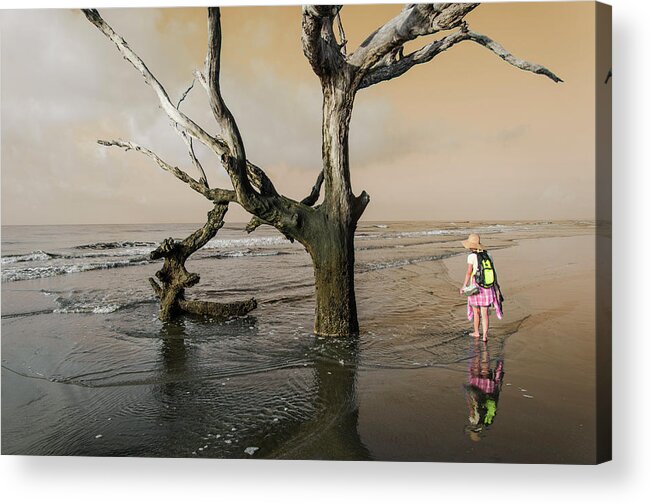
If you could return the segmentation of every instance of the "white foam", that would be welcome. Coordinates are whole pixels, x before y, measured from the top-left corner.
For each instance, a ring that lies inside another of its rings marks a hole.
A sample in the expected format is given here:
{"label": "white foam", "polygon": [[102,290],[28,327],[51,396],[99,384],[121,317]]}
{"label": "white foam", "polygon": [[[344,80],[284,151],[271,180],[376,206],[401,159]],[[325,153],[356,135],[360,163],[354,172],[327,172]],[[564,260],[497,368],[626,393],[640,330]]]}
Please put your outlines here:
{"label": "white foam", "polygon": [[66,307],[58,308],[53,310],[54,313],[61,313],[63,314],[80,313],[107,314],[112,313],[121,308],[121,305],[115,303],[106,305],[87,304],[83,303],[77,303]]}
{"label": "white foam", "polygon": [[220,257],[227,258],[250,257],[269,256],[273,256],[280,255],[280,251],[274,250],[265,250],[253,251],[249,249],[245,249],[243,250],[238,250],[222,252],[216,255]]}
{"label": "white foam", "polygon": [[60,275],[77,273],[95,270],[108,269],[131,266],[148,264],[149,260],[144,260],[136,258],[100,263],[70,264],[14,269],[2,269],[2,282],[6,282],[37,279],[46,278]]}
{"label": "white foam", "polygon": [[2,257],[1,260],[1,264],[12,264],[18,262],[43,261],[48,260],[52,257],[44,251],[39,250],[27,254]]}
{"label": "white foam", "polygon": [[279,236],[275,236],[271,237],[258,237],[244,238],[222,239],[212,239],[203,247],[207,249],[236,248],[244,248],[244,249],[261,246],[271,245],[286,244],[290,243],[286,238]]}

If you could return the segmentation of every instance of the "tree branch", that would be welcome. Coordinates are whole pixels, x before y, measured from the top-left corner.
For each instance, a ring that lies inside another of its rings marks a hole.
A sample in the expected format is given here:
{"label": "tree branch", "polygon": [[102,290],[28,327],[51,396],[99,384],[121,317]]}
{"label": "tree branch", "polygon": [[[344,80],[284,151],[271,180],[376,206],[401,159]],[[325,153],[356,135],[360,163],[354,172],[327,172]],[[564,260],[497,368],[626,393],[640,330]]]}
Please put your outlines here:
{"label": "tree branch", "polygon": [[[208,212],[206,222],[203,226],[181,241],[177,241],[170,237],[164,240],[155,250],[150,253],[150,259],[155,260],[162,258],[174,259],[177,264],[184,264],[187,259],[194,253],[208,243],[224,225],[224,218],[228,208],[228,202],[223,203],[216,203],[213,209]],[[169,282],[169,271],[158,272],[159,280],[161,275]],[[180,279],[188,276],[187,275],[180,275]],[[184,283],[183,287],[189,286]],[[168,269],[172,265],[168,264]]]}
{"label": "tree branch", "polygon": [[481,45],[489,49],[490,50],[502,59],[513,66],[522,70],[546,76],[555,82],[562,82],[564,81],[542,65],[531,63],[515,57],[502,46],[488,37],[479,33],[468,31],[467,33],[468,39]]}
{"label": "tree branch", "polygon": [[546,76],[555,82],[564,82],[560,78],[543,66],[517,58],[507,51],[503,46],[484,35],[475,32],[469,31],[464,23],[461,29],[418,50],[404,57],[392,59],[384,59],[372,68],[368,72],[361,80],[358,89],[362,89],[383,81],[389,80],[400,76],[416,65],[431,61],[434,57],[462,41],[469,40],[479,44],[490,50],[508,63],[519,69]]}
{"label": "tree branch", "polygon": [[133,150],[141,153],[151,158],[164,170],[171,173],[180,180],[189,185],[192,189],[206,197],[208,199],[216,203],[221,202],[230,202],[237,201],[236,195],[234,191],[216,188],[210,189],[204,184],[191,177],[185,172],[161,159],[157,154],[146,148],[129,141],[115,140],[98,140],[98,144],[109,147],[113,146],[122,148],[126,150]]}
{"label": "tree branch", "polygon": [[[310,194],[301,200],[300,204],[308,206],[313,206],[318,200],[320,195],[320,191],[324,180],[324,174],[323,170],[321,170],[313,187]],[[254,215],[244,229],[249,233],[255,231],[258,227],[264,224],[274,225],[255,216]]]}
{"label": "tree branch", "polygon": [[[279,196],[273,184],[262,168],[246,160],[246,176],[251,185],[257,188],[263,196]],[[205,75],[201,72],[195,70],[195,79],[199,81],[204,88],[210,100],[214,100],[214,93],[207,81]],[[219,100],[224,101],[219,94]],[[219,118],[218,122],[222,122]],[[218,103],[216,106],[219,107]]]}
{"label": "tree branch", "polygon": [[337,24],[339,35],[339,41],[340,39],[339,45],[341,53],[345,56],[347,51],[346,50],[347,41],[342,22],[341,18],[340,11],[338,11],[336,17]]}
{"label": "tree branch", "polygon": [[[209,186],[206,174],[194,151],[192,138],[181,128],[174,122],[174,127],[181,136],[188,150],[189,155],[193,164],[200,174],[200,182],[204,183],[207,187]],[[193,88],[196,82],[196,77],[195,77],[188,88],[183,93],[176,105],[176,108],[180,110],[180,106]]]}
{"label": "tree branch", "polygon": [[82,9],[87,19],[101,31],[110,41],[114,43],[119,51],[143,76],[146,82],[156,94],[163,109],[173,122],[186,130],[188,134],[198,139],[217,153],[222,154],[228,151],[226,143],[219,139],[210,135],[198,125],[175,107],[164,88],[150,71],[142,60],[129,46],[126,41],[111,28],[100,15],[96,9]]}
{"label": "tree branch", "polygon": [[193,79],[190,85],[184,92],[180,98],[176,105],[176,108],[179,109],[181,104],[185,99],[193,88],[196,81],[196,79]]}
{"label": "tree branch", "polygon": [[[291,199],[278,195],[273,185],[264,172],[257,166],[247,161],[243,142],[235,120],[222,97],[220,87],[220,72],[221,32],[220,9],[212,6],[208,11],[208,48],[204,74],[196,73],[207,92],[213,114],[221,128],[229,148],[229,153],[222,155],[222,162],[230,177],[240,205],[246,210],[262,220],[271,224],[287,236],[292,237],[297,233],[301,223],[299,204]],[[254,190],[253,185],[259,187],[260,193]]]}
{"label": "tree branch", "polygon": [[441,31],[450,30],[459,26],[466,15],[477,7],[478,3],[459,4],[440,3],[436,4],[409,4],[396,16],[371,34],[348,58],[348,62],[361,70],[362,74],[373,66],[385,56],[409,41],[421,36],[434,34]]}
{"label": "tree branch", "polygon": [[203,227],[181,241],[181,245],[185,248],[186,257],[188,257],[208,243],[224,225],[224,218],[228,208],[228,203],[217,203],[213,209],[208,212],[208,218]]}
{"label": "tree branch", "polygon": [[192,138],[188,136],[185,132],[181,131],[180,134],[186,145],[188,149],[188,153],[195,168],[199,171],[200,177],[199,181],[207,187],[209,187],[205,171],[204,170],[194,151]]}
{"label": "tree branch", "polygon": [[[226,141],[230,148],[230,155],[245,163],[244,147],[242,139],[236,123],[221,94],[220,85],[221,41],[221,31],[220,8],[211,6],[208,10],[208,51],[206,56],[205,65],[204,83],[208,93],[211,109],[216,120],[224,132]],[[246,180],[245,173],[241,173],[242,178]]]}
{"label": "tree branch", "polygon": [[247,160],[246,162],[247,172],[247,176],[250,183],[258,189],[263,196],[279,196],[272,182],[261,168],[252,163]]}
{"label": "tree branch", "polygon": [[[222,97],[220,87],[221,39],[221,31],[220,8],[211,6],[208,10],[208,48],[205,65],[205,74],[197,74],[200,81],[208,93],[211,109],[216,120],[221,128],[229,148],[229,153],[222,156],[222,163],[230,177],[239,202],[247,211],[263,219],[273,221],[287,220],[288,215],[284,215],[286,209],[278,195],[272,183],[260,168],[247,161],[243,142],[235,120]],[[260,195],[254,190],[251,181],[260,188]]]}
{"label": "tree branch", "polygon": [[254,231],[259,227],[264,224],[270,224],[257,217],[253,216],[247,224],[245,228],[245,231],[249,234]]}
{"label": "tree branch", "polygon": [[359,196],[355,198],[354,203],[354,208],[353,217],[356,223],[360,219],[362,215],[370,201],[370,197],[366,191],[362,191]]}
{"label": "tree branch", "polygon": [[224,135],[229,148],[228,154],[231,160],[225,160],[224,166],[231,177],[234,187],[243,206],[247,207],[249,200],[255,199],[256,195],[251,186],[247,176],[245,151],[243,142],[235,120],[222,97],[220,88],[221,32],[220,8],[211,6],[208,10],[208,49],[205,64],[205,72],[201,81],[207,91],[212,112]]}
{"label": "tree branch", "polygon": [[308,206],[312,206],[318,201],[320,194],[321,189],[324,179],[324,172],[325,171],[321,170],[313,187],[310,194],[303,199],[301,203]]}
{"label": "tree branch", "polygon": [[[333,73],[344,64],[345,60],[341,52],[342,47],[337,42],[334,34],[333,25],[335,18],[341,9],[342,5],[304,5],[302,12],[302,30],[301,39],[304,53],[307,59],[316,75],[322,78]],[[341,43],[345,45],[345,38]]]}

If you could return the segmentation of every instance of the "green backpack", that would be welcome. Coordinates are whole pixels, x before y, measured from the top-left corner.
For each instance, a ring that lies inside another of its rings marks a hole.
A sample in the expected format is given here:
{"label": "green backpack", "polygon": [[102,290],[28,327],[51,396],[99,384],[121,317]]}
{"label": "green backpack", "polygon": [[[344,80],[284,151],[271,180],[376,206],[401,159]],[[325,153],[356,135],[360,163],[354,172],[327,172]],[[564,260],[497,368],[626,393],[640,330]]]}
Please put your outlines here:
{"label": "green backpack", "polygon": [[477,270],[475,274],[475,278],[476,284],[484,288],[490,288],[495,284],[496,278],[493,262],[486,251],[476,252],[477,258]]}

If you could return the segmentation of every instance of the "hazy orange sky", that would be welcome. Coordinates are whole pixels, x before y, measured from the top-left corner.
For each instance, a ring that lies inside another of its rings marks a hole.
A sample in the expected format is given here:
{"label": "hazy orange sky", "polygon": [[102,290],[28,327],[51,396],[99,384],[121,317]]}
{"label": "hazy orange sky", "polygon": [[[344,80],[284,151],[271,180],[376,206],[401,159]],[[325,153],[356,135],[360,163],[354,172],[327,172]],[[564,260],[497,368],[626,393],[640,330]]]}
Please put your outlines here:
{"label": "hazy orange sky", "polygon": [[[482,4],[466,18],[471,28],[498,41],[516,56],[545,65],[566,81],[561,84],[511,67],[488,50],[466,41],[398,78],[358,92],[351,127],[351,171],[355,193],[365,189],[371,196],[365,220],[523,219],[592,218],[594,213],[594,92],[595,56],[594,3],[588,2]],[[174,132],[149,87],[106,38],[76,10],[24,11],[0,11],[1,46],[2,224],[201,222],[211,204],[140,154],[97,146],[96,138],[129,138],[159,153],[165,159],[195,175],[182,141]],[[321,94],[319,84],[302,53],[300,41],[300,7],[223,8],[222,92],[240,127],[250,160],[264,168],[282,193],[298,199],[307,195],[320,169]],[[206,48],[206,9],[191,9],[105,9],[99,11],[143,59],[176,100],[191,81],[193,68],[201,68]],[[402,5],[346,6],[341,12],[350,50],[401,9]],[[203,91],[197,85],[182,107],[210,131],[215,130]],[[200,151],[211,185],[229,186],[228,178],[214,156]],[[227,220],[246,221],[247,215],[233,204]]]}

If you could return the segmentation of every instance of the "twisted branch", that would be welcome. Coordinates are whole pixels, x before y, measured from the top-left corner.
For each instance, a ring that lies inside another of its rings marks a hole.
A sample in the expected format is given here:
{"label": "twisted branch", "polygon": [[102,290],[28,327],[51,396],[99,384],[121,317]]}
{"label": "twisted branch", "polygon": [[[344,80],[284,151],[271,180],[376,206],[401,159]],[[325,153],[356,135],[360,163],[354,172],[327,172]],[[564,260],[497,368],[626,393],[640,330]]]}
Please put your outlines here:
{"label": "twisted branch", "polygon": [[479,3],[453,4],[439,3],[441,4],[408,4],[399,14],[372,33],[348,58],[348,62],[363,73],[372,67],[386,55],[407,42],[421,36],[434,34],[440,31],[448,30],[458,27],[466,15],[477,7]]}
{"label": "twisted branch", "polygon": [[94,25],[110,40],[114,43],[118,50],[142,75],[145,81],[155,93],[163,109],[173,122],[185,130],[188,134],[197,139],[216,152],[221,154],[228,152],[228,145],[222,140],[212,136],[174,106],[166,91],[142,60],[129,46],[126,41],[111,28],[100,15],[96,9],[81,9],[88,20]]}
{"label": "twisted branch", "polygon": [[115,140],[97,140],[98,144],[109,147],[117,147],[122,148],[126,151],[132,150],[144,154],[152,159],[164,170],[174,175],[175,177],[189,185],[192,189],[206,197],[208,199],[216,203],[223,202],[232,202],[237,200],[235,192],[230,190],[215,188],[211,189],[201,182],[191,177],[187,173],[175,166],[173,166],[163,160],[155,153],[150,150],[131,141]]}
{"label": "twisted branch", "polygon": [[416,65],[431,61],[434,57],[462,41],[470,40],[485,47],[513,66],[522,70],[546,76],[555,82],[564,82],[559,77],[542,65],[528,62],[514,56],[498,43],[484,35],[468,30],[465,22],[459,30],[453,33],[403,57],[393,58],[385,58],[373,67],[361,80],[358,89],[362,89],[383,81],[389,80],[400,76]]}

